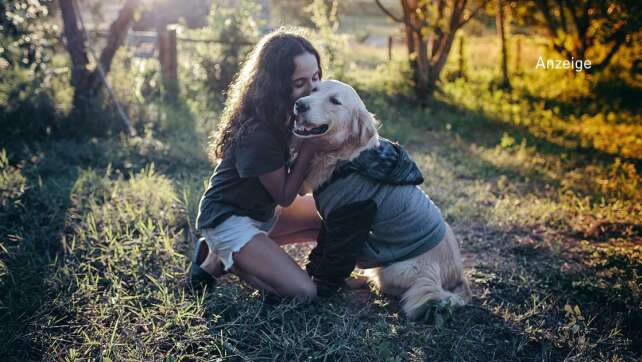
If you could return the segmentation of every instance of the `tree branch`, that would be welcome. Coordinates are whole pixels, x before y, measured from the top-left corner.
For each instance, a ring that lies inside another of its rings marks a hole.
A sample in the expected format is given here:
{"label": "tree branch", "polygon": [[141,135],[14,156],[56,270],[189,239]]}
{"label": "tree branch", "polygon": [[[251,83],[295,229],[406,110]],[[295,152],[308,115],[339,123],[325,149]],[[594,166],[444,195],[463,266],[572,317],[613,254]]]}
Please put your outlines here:
{"label": "tree branch", "polygon": [[[566,17],[565,7],[566,2],[563,0],[556,0],[560,15],[560,17],[559,15],[561,25],[564,32],[564,33],[568,33],[569,32],[569,28],[567,24]],[[571,16],[576,19],[576,14],[572,5],[570,6],[569,7],[569,12],[571,12]]]}
{"label": "tree branch", "polygon": [[85,47],[84,38],[77,24],[77,9],[75,9],[74,4],[71,0],[61,0],[59,4],[63,19],[64,34],[66,39],[66,44],[72,63],[72,85],[75,87],[83,87],[81,83],[85,81],[89,73],[87,68],[89,63]]}
{"label": "tree branch", "polygon": [[395,21],[400,23],[404,23],[404,21],[397,17],[393,14],[380,3],[380,0],[374,0],[378,7],[390,18]]}
{"label": "tree branch", "polygon": [[612,59],[612,58],[619,49],[624,42],[626,37],[625,36],[623,32],[621,35],[616,38],[616,42],[615,43],[603,60],[598,64],[594,65],[594,68],[599,71],[600,70],[604,69],[609,64]]}
{"label": "tree branch", "polygon": [[548,4],[548,0],[536,0],[536,4],[542,13],[545,19],[546,24],[551,37],[555,40],[557,37],[557,31],[558,27],[552,15],[551,16],[550,8]]}
{"label": "tree branch", "polygon": [[99,59],[105,73],[108,74],[110,69],[113,58],[116,52],[126,37],[128,30],[133,18],[135,11],[139,4],[139,0],[127,0],[120,12],[117,19],[111,24],[107,43],[101,54]]}
{"label": "tree branch", "polygon": [[474,18],[481,8],[482,8],[491,0],[484,0],[470,15],[459,22],[458,28],[460,28],[473,18]]}

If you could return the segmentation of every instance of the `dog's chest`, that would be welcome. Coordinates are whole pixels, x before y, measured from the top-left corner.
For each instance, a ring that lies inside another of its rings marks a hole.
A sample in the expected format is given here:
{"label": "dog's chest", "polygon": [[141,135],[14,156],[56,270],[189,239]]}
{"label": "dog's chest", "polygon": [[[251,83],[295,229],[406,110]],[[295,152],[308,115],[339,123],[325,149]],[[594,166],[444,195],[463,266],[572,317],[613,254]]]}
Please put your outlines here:
{"label": "dog's chest", "polygon": [[330,160],[314,160],[312,163],[311,170],[306,179],[306,183],[313,189],[316,190],[323,184],[331,178],[336,166],[336,161]]}

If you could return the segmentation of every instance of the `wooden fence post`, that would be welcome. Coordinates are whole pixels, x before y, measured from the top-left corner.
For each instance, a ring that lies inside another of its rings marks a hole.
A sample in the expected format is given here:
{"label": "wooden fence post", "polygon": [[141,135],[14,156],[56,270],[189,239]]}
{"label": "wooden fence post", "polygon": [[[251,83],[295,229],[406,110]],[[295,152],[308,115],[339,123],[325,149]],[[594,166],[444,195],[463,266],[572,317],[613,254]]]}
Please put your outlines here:
{"label": "wooden fence post", "polygon": [[458,70],[458,76],[463,78],[467,80],[466,70],[465,53],[465,38],[462,34],[459,37],[459,49]]}
{"label": "wooden fence post", "polygon": [[158,39],[159,59],[161,70],[163,88],[165,98],[172,101],[177,99],[178,95],[177,55],[177,51],[176,30],[173,28],[169,28],[165,25],[162,25],[157,32]]}
{"label": "wooden fence post", "polygon": [[515,73],[519,74],[520,76],[522,73],[522,36],[518,34],[517,39],[517,43],[516,45],[517,49],[515,49]]}

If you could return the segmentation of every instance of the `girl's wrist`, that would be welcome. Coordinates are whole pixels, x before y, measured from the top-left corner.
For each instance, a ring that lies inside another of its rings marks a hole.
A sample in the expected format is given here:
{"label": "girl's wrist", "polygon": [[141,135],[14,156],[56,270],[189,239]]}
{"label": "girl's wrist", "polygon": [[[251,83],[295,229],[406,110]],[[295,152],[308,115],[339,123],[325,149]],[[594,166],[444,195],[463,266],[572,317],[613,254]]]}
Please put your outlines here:
{"label": "girl's wrist", "polygon": [[315,149],[309,146],[302,146],[299,153],[299,157],[303,157],[310,158],[315,154]]}

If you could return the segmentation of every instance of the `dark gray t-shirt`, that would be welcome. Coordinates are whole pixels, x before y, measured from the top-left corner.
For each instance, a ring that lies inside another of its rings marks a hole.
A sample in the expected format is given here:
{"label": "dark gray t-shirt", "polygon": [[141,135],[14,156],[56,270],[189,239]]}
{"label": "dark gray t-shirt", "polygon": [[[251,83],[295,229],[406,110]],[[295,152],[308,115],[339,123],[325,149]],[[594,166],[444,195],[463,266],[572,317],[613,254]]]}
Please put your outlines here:
{"label": "dark gray t-shirt", "polygon": [[265,126],[259,126],[247,132],[226,151],[223,158],[216,167],[207,187],[199,203],[199,211],[196,222],[196,229],[215,227],[231,215],[247,216],[260,221],[267,221],[273,216],[276,203],[259,179],[259,175],[276,170],[286,165],[289,158],[288,138],[277,131]]}

